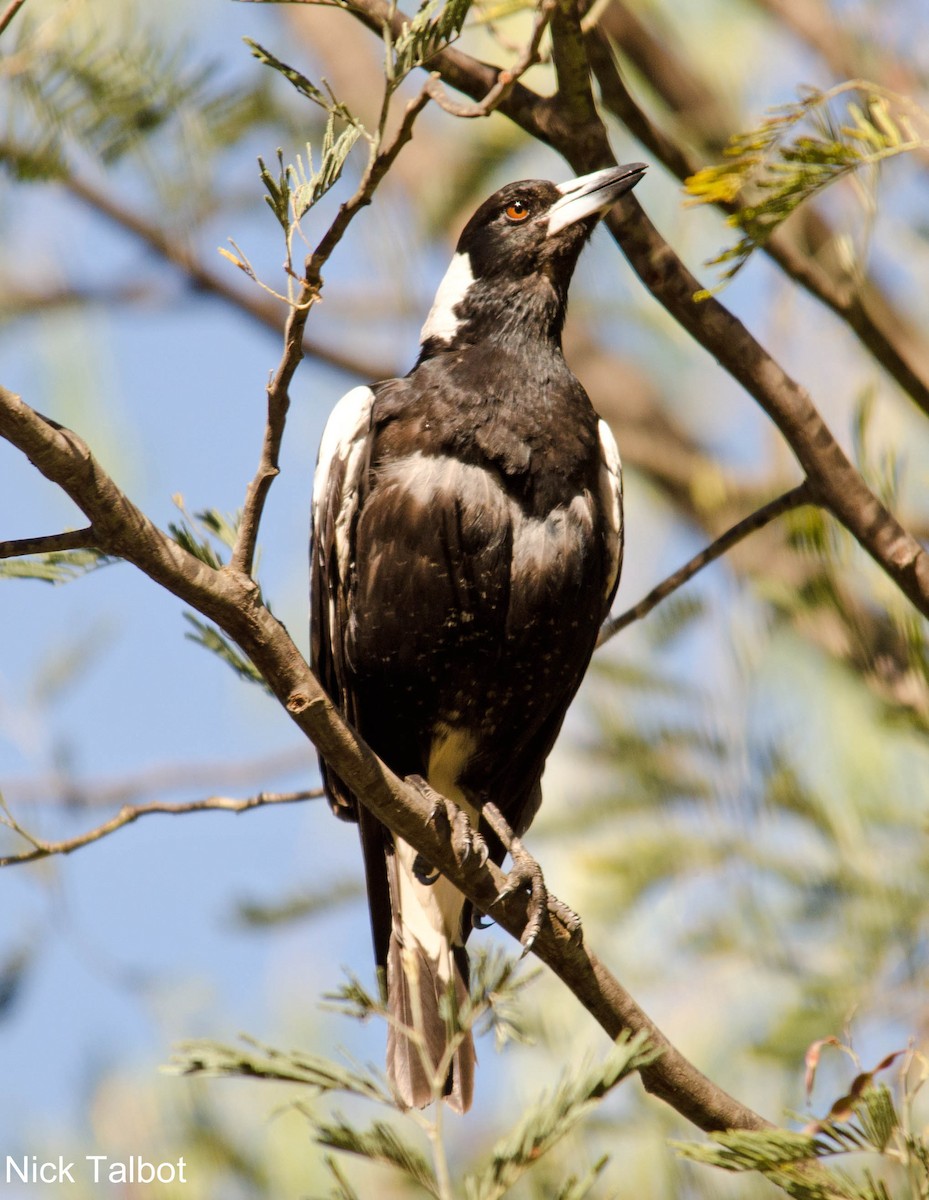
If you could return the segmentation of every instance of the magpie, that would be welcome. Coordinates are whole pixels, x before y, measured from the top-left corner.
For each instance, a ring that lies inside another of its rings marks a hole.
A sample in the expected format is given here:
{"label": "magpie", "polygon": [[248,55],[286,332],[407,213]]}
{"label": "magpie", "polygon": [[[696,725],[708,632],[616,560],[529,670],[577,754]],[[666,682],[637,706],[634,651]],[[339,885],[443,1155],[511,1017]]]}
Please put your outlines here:
{"label": "magpie", "polygon": [[[533,863],[518,842],[538,810],[544,765],[588,664],[618,584],[623,545],[621,471],[616,442],[563,358],[561,340],[569,286],[581,250],[604,212],[641,179],[646,166],[636,162],[556,184],[536,179],[508,184],[490,197],[468,221],[421,332],[419,358],[407,376],[353,389],[335,406],[322,437],[313,489],[311,564],[311,658],[321,684],[346,718],[397,776],[418,779],[466,814],[475,832],[492,811],[501,821],[511,845],[487,833],[493,858]],[[380,824],[324,761],[320,766],[332,810],[360,826],[375,955],[389,1010],[387,1076],[404,1107],[422,1107],[433,1099],[432,1079],[445,1077],[444,1098],[458,1112],[470,1108],[476,1059],[470,1036],[456,1032],[454,1013],[468,997],[467,935],[476,916],[450,882],[430,871],[411,847]]]}

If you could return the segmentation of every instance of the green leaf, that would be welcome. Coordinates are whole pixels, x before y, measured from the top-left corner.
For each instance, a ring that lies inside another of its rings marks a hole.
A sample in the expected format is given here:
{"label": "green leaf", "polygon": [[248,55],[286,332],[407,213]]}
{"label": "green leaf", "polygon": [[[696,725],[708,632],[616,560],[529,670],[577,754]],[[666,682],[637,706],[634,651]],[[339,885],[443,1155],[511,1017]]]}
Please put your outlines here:
{"label": "green leaf", "polygon": [[439,0],[428,0],[419,10],[410,23],[405,25],[395,40],[391,40],[387,34],[384,38],[387,49],[386,66],[389,84],[394,90],[410,72],[416,68],[428,64],[429,59],[459,36],[471,4],[472,0],[451,0],[439,9]]}
{"label": "green leaf", "polygon": [[327,83],[323,81],[324,90],[318,87],[303,73],[285,63],[268,50],[250,38],[244,37],[245,41],[255,58],[281,75],[304,97],[320,107],[331,116],[339,117],[351,125],[358,125],[357,120],[346,106],[333,95]]}
{"label": "green leaf", "polygon": [[169,1074],[256,1078],[304,1084],[322,1093],[339,1092],[392,1105],[391,1096],[372,1074],[354,1069],[321,1057],[297,1051],[280,1051],[243,1036],[243,1046],[233,1046],[207,1039],[184,1042],[177,1046],[170,1062],[161,1069]]}
{"label": "green leaf", "polygon": [[405,1142],[393,1127],[382,1121],[375,1121],[366,1130],[358,1130],[342,1117],[331,1123],[315,1123],[315,1139],[322,1146],[358,1156],[396,1168],[437,1200],[442,1200],[434,1171],[424,1156]]}
{"label": "green leaf", "polygon": [[469,1200],[495,1200],[504,1195],[535,1162],[573,1129],[617,1084],[631,1073],[654,1061],[660,1053],[648,1046],[646,1037],[640,1034],[632,1038],[620,1037],[602,1064],[584,1064],[564,1076],[557,1088],[528,1109],[510,1132],[498,1141],[492,1151],[490,1162],[483,1170],[465,1177],[465,1194]]}
{"label": "green leaf", "polygon": [[[825,91],[804,89],[798,102],[778,108],[756,128],[732,137],[723,162],[703,168],[684,182],[692,204],[716,203],[735,208],[727,222],[743,231],[741,238],[706,264],[726,268],[720,273],[723,281],[731,279],[793,211],[839,179],[891,157],[929,147],[929,115],[909,99],[870,83],[855,80]],[[712,294],[712,289],[701,292],[701,298]]]}
{"label": "green leaf", "polygon": [[193,632],[188,632],[185,637],[211,651],[228,664],[239,676],[247,681],[258,685],[270,693],[268,684],[251,661],[247,659],[228,637],[216,627],[202,620],[194,614],[188,612],[183,614],[185,618],[193,628]]}
{"label": "green leaf", "polygon": [[0,577],[38,580],[58,585],[70,582],[102,567],[110,565],[118,560],[92,548],[62,551],[51,551],[38,555],[0,560]]}

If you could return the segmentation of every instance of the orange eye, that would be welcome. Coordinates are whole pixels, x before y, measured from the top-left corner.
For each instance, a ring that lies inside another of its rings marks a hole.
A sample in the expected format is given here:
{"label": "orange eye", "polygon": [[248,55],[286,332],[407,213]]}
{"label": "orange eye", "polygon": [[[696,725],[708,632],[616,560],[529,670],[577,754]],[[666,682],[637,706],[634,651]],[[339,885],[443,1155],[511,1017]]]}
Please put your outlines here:
{"label": "orange eye", "polygon": [[517,223],[524,221],[530,214],[529,206],[522,200],[515,200],[506,207],[505,211],[505,215],[510,222]]}

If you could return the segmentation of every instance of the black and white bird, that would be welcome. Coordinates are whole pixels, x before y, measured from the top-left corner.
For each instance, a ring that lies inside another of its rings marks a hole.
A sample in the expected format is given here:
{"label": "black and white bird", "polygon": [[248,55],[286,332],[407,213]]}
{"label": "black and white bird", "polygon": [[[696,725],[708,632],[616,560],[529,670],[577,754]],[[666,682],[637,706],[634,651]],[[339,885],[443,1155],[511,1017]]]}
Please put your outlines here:
{"label": "black and white bird", "polygon": [[[581,250],[602,214],[641,179],[645,167],[637,162],[557,184],[535,180],[511,183],[486,200],[467,224],[422,330],[420,356],[408,376],[352,389],[334,408],[323,435],[314,485],[311,563],[312,662],[323,686],[345,717],[398,776],[422,776],[434,790],[458,804],[477,829],[482,807],[492,804],[519,836],[539,809],[543,768],[588,664],[618,585],[623,544],[620,462],[615,441],[566,363],[560,346],[569,286]],[[466,941],[473,917],[461,894],[446,879],[431,877],[411,847],[382,826],[323,762],[325,787],[335,812],[360,824],[375,952],[392,1019],[388,1036],[388,1075],[402,1104],[422,1107],[434,1097],[430,1077],[448,1065],[444,1099],[461,1112],[471,1104],[475,1056],[470,1036],[450,1055],[447,999],[467,997]],[[420,1029],[421,1043],[404,1036],[403,1028]]]}

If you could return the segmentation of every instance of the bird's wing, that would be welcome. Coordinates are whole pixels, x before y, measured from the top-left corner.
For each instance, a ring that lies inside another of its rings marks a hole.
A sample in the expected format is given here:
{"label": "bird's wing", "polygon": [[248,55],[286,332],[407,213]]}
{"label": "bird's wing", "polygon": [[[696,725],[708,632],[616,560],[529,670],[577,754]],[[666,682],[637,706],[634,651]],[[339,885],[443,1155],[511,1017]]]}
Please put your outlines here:
{"label": "bird's wing", "polygon": [[[374,396],[372,389],[362,386],[350,390],[333,409],[322,436],[314,480],[312,509],[311,574],[311,663],[323,687],[349,721],[355,717],[345,661],[345,632],[349,618],[348,606],[354,529],[361,501],[370,450]],[[337,816],[355,818],[355,799],[336,776],[323,764],[322,768],[330,801]]]}
{"label": "bird's wing", "polygon": [[618,586],[622,564],[624,541],[622,473],[619,450],[611,430],[604,420],[600,419],[598,425],[601,463],[599,483],[601,504],[606,520],[605,532],[607,541],[606,597],[603,620],[607,615]]}
{"label": "bird's wing", "polygon": [[[346,662],[350,609],[351,574],[354,568],[356,523],[364,497],[374,431],[373,416],[375,395],[371,388],[360,386],[347,393],[338,403],[328,419],[321,442],[313,488],[311,562],[311,662],[323,687],[349,721],[357,725],[356,701]],[[387,952],[391,925],[391,905],[385,852],[388,836],[383,826],[361,805],[340,778],[321,760],[320,766],[330,803],[336,815],[359,823],[376,960],[383,981],[386,977]]]}

